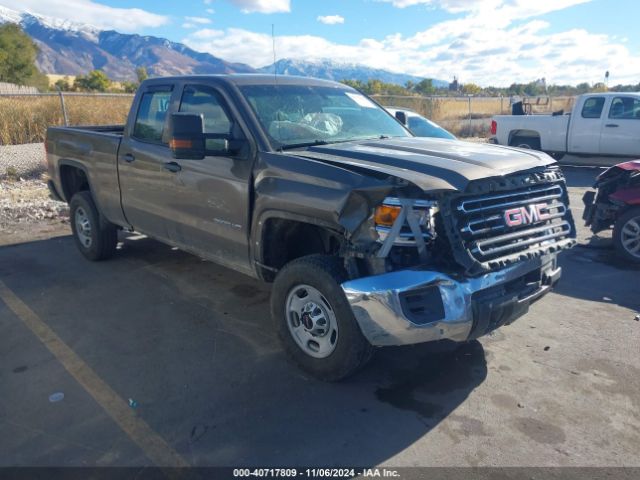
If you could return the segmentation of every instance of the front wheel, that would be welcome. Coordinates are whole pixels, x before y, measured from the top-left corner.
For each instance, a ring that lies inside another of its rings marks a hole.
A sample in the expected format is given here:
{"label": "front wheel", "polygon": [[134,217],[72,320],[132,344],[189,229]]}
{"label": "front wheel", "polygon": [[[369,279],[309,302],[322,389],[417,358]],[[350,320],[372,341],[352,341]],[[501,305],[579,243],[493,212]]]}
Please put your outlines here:
{"label": "front wheel", "polygon": [[640,264],[640,206],[629,210],[618,218],[614,226],[613,237],[615,247],[621,257],[633,263]]}
{"label": "front wheel", "polygon": [[321,255],[312,255],[295,260],[285,266],[278,274],[274,283],[271,299],[272,316],[281,342],[288,356],[302,369],[313,376],[325,381],[338,381],[351,375],[364,366],[370,359],[373,353],[373,348],[362,334],[340,284],[346,280],[346,274],[339,258]]}

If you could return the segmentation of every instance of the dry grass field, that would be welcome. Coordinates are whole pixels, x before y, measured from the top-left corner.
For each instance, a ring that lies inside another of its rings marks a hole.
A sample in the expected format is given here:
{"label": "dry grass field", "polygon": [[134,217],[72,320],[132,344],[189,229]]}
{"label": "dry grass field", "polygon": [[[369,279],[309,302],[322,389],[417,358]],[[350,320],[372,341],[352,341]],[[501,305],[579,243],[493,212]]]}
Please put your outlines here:
{"label": "dry grass field", "polygon": [[[383,105],[403,107],[413,110],[440,124],[455,134],[462,137],[488,137],[491,116],[499,114],[508,114],[510,109],[509,99],[496,97],[418,97],[396,96],[376,96],[376,100]],[[59,96],[51,96],[0,96],[0,144],[4,145],[42,142],[47,126],[64,124]],[[69,125],[104,125],[125,123],[133,96],[126,96],[66,95],[65,100]],[[533,113],[543,113],[562,109],[569,110],[573,97],[558,97],[552,99],[551,103],[542,103],[533,107]]]}
{"label": "dry grass field", "polygon": [[[0,144],[5,145],[43,142],[47,126],[63,125],[63,116],[59,96],[0,96]],[[66,96],[65,101],[68,118],[70,125],[97,125],[120,124],[125,123],[132,99],[132,96]]]}

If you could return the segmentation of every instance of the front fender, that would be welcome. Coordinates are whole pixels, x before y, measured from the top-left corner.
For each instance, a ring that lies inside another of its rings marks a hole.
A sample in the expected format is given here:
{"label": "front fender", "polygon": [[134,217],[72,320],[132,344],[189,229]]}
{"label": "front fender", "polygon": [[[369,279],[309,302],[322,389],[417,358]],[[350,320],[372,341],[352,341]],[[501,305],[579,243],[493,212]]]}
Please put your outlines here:
{"label": "front fender", "polygon": [[275,153],[262,154],[255,171],[254,190],[255,194],[252,227],[252,258],[259,262],[263,261],[260,245],[266,221],[271,218],[287,219],[312,224],[341,233],[348,239],[356,233],[371,215],[373,211],[397,185],[396,179],[388,177],[378,177],[313,160]]}

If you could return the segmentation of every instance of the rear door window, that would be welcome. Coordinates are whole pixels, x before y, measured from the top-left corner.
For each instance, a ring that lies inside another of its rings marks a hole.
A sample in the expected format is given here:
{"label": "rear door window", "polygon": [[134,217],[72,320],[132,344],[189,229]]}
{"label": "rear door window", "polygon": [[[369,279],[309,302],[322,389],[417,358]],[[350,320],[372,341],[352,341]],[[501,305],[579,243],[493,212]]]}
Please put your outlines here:
{"label": "rear door window", "polygon": [[143,92],[134,126],[133,137],[139,140],[156,143],[162,143],[163,130],[170,102],[171,95],[171,91],[149,91],[144,93]]}
{"label": "rear door window", "polygon": [[590,119],[596,119],[600,118],[602,113],[605,101],[605,97],[591,97],[586,100],[583,106],[582,113],[582,117]]}

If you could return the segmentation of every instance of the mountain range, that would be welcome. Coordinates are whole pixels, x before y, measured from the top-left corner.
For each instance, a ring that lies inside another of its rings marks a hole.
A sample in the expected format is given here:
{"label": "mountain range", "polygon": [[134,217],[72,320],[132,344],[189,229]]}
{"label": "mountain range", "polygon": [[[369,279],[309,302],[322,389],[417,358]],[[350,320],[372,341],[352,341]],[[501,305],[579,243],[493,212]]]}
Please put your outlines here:
{"label": "mountain range", "polygon": [[[309,76],[333,80],[351,79],[365,81],[372,79],[403,85],[408,81],[419,82],[422,78],[354,64],[339,63],[327,59],[314,61],[293,59],[281,59],[274,64],[257,69],[245,64],[230,62],[207,53],[198,52],[184,45],[161,37],[125,34],[112,30],[101,30],[92,26],[28,13],[23,13],[0,6],[0,23],[10,22],[20,24],[23,30],[32,38],[39,48],[37,66],[43,73],[69,75],[81,75],[95,69],[103,70],[113,80],[136,80],[136,67],[144,66],[151,76],[196,74],[243,73],[273,73],[275,68],[278,74]],[[447,82],[434,80],[435,86],[446,86]]]}
{"label": "mountain range", "polygon": [[[307,76],[338,81],[345,79],[354,80],[359,80],[365,82],[370,79],[376,79],[386,83],[404,85],[409,81],[416,83],[420,82],[423,78],[406,74],[396,73],[381,69],[376,69],[357,64],[336,62],[328,59],[322,59],[311,61],[295,59],[281,59],[273,64],[257,69],[263,73],[274,73],[274,65],[276,74]],[[439,80],[433,80],[434,87],[447,87],[449,82]]]}

